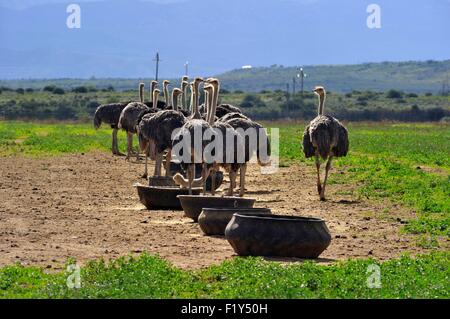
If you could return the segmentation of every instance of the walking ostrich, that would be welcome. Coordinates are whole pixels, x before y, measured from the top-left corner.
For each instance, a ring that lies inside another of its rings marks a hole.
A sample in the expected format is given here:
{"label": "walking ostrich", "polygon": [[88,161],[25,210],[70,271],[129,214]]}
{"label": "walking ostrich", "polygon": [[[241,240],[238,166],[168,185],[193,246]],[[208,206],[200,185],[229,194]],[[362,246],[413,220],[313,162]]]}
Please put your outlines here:
{"label": "walking ostrich", "polygon": [[[187,171],[187,185],[189,190],[189,194],[192,194],[192,189],[195,177],[195,164],[200,161],[203,162],[203,150],[206,145],[203,139],[203,134],[210,126],[208,122],[203,119],[199,111],[198,104],[198,99],[199,85],[204,79],[197,77],[191,85],[191,91],[192,115],[187,118],[185,123],[181,128],[181,129],[172,141],[172,145],[174,146],[179,143],[183,143],[183,150],[190,149],[189,160],[186,162],[181,161],[181,165]],[[195,148],[199,142],[195,143],[195,138],[200,132],[202,138],[200,148]],[[179,181],[184,179],[180,173],[177,173],[173,178],[176,183],[180,185]],[[203,179],[204,175],[202,170],[202,184],[204,185],[207,179]]]}
{"label": "walking ostrich", "polygon": [[[336,119],[333,117],[323,114],[326,95],[325,89],[321,86],[316,86],[314,92],[318,97],[319,101],[317,117],[313,119],[305,129],[303,136],[303,151],[306,158],[315,157],[315,160],[317,172],[317,188],[321,201],[325,200],[325,188],[329,170],[330,170],[333,157],[342,157],[347,155],[349,146],[348,135],[347,129]],[[324,161],[327,160],[323,185],[321,184],[320,175],[320,156]]]}
{"label": "walking ostrich", "polygon": [[120,115],[123,110],[130,102],[121,102],[119,103],[113,103],[100,105],[96,110],[94,116],[93,123],[94,121],[94,128],[97,129],[101,126],[102,123],[109,124],[113,130],[112,133],[112,155],[125,155],[119,152],[117,135],[118,131],[118,126]]}
{"label": "walking ostrich", "polygon": [[[141,146],[145,149],[147,149],[151,159],[156,161],[154,176],[161,176],[161,167],[164,151],[168,150],[166,160],[165,175],[170,176],[170,163],[172,143],[172,134],[174,130],[182,127],[186,120],[184,115],[180,112],[176,110],[178,97],[183,92],[179,89],[174,89],[174,105],[172,105],[172,109],[164,110],[151,114],[144,115],[139,124],[139,138]],[[154,90],[153,102],[155,102],[160,92],[159,90]],[[147,141],[148,145],[143,141]]]}
{"label": "walking ostrich", "polygon": [[[140,102],[132,102],[127,105],[122,111],[119,119],[118,128],[125,130],[127,133],[127,155],[126,159],[129,160],[132,150],[132,144],[133,134],[136,134],[137,132],[136,128],[139,122],[138,121],[140,118],[141,114],[149,110],[149,107],[144,104],[144,84],[140,82],[139,87]],[[139,150],[136,155],[139,161]]]}

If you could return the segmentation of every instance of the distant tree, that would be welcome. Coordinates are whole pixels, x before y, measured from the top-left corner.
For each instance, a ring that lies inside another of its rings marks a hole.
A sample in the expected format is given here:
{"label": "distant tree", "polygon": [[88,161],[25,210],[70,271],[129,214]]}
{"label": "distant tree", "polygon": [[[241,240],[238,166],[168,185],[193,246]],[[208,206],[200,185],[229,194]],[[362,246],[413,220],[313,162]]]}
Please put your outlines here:
{"label": "distant tree", "polygon": [[61,88],[57,87],[51,92],[54,94],[62,95],[65,94],[65,90]]}
{"label": "distant tree", "polygon": [[17,90],[16,88],[16,92],[19,94],[24,94],[25,92],[26,91],[22,88],[18,88]]}
{"label": "distant tree", "polygon": [[262,94],[267,94],[271,93],[271,91],[266,89],[264,89],[259,92]]}
{"label": "distant tree", "polygon": [[88,102],[86,106],[89,110],[93,110],[97,108],[97,107],[101,104],[96,101],[91,101],[89,102]]}
{"label": "distant tree", "polygon": [[241,90],[235,90],[234,93],[237,94],[242,94],[245,93]]}
{"label": "distant tree", "polygon": [[222,94],[228,94],[231,92],[229,90],[225,89],[221,89],[220,92]]}
{"label": "distant tree", "polygon": [[426,95],[424,96],[430,96],[434,95],[430,92],[428,92],[424,94]]}
{"label": "distant tree", "polygon": [[28,93],[33,93],[34,91],[34,89],[32,88],[26,88],[26,90],[24,90]]}
{"label": "distant tree", "polygon": [[257,107],[264,107],[267,105],[261,100],[260,96],[253,94],[249,94],[245,96],[240,105],[240,106],[244,108]]}
{"label": "distant tree", "polygon": [[415,93],[409,93],[405,96],[412,98],[415,98],[419,96]]}
{"label": "distant tree", "polygon": [[346,92],[345,97],[350,98],[352,97],[352,93],[347,93]]}
{"label": "distant tree", "polygon": [[386,93],[386,97],[389,98],[393,99],[394,98],[402,98],[403,96],[403,92],[392,89],[390,90]]}
{"label": "distant tree", "polygon": [[55,85],[46,85],[48,86],[44,86],[43,91],[54,92],[52,91],[56,88]]}
{"label": "distant tree", "polygon": [[75,87],[73,90],[72,88],[72,92],[77,93],[88,93],[89,89],[84,86],[77,86],[79,87]]}

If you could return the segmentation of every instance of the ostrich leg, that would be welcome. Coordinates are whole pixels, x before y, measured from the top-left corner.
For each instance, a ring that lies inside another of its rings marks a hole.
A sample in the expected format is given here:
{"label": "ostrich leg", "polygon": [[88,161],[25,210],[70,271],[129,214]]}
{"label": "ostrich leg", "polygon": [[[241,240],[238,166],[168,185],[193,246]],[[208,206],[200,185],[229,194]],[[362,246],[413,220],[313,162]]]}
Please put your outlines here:
{"label": "ostrich leg", "polygon": [[202,181],[203,191],[203,195],[206,195],[206,180],[208,176],[208,172],[207,163],[203,163],[202,168]]}
{"label": "ostrich leg", "polygon": [[146,178],[148,177],[148,150],[149,146],[147,145],[148,146],[144,149],[145,157],[145,168],[143,176],[141,177]]}
{"label": "ostrich leg", "polygon": [[247,166],[247,164],[245,163],[241,165],[240,172],[240,189],[239,196],[242,197],[244,196],[245,190],[245,177]]}
{"label": "ostrich leg", "polygon": [[333,156],[330,156],[327,162],[326,166],[324,182],[321,191],[320,196],[320,200],[324,201],[325,199],[325,188],[329,171],[331,167],[332,157]]}
{"label": "ostrich leg", "polygon": [[171,149],[169,149],[166,155],[165,170],[165,176],[167,177],[171,176],[170,166],[171,158]]}
{"label": "ostrich leg", "polygon": [[[211,176],[211,191],[212,195],[215,195],[216,185],[216,172],[217,171],[213,170]],[[205,182],[206,184],[206,181]]]}
{"label": "ostrich leg", "polygon": [[161,176],[161,166],[163,158],[163,154],[158,152],[156,154],[155,168],[154,173],[155,176]]}
{"label": "ostrich leg", "polygon": [[118,139],[117,135],[118,133],[118,129],[116,128],[114,128],[112,133],[113,139],[113,145],[112,150],[113,148],[113,154],[116,155],[123,156],[124,154],[119,151],[118,144]]}
{"label": "ostrich leg", "polygon": [[190,195],[192,195],[192,184],[195,177],[195,164],[190,164],[187,171],[188,183],[189,196]]}
{"label": "ostrich leg", "polygon": [[227,195],[229,196],[233,196],[233,191],[235,187],[236,183],[236,178],[237,172],[235,170],[231,170],[229,174],[230,182],[230,184]]}
{"label": "ostrich leg", "polygon": [[315,157],[315,161],[317,172],[317,189],[319,194],[321,194],[322,188],[321,182],[320,179],[320,160],[318,154],[316,154]]}
{"label": "ostrich leg", "polygon": [[117,129],[114,128],[112,131],[112,153],[113,155],[117,155],[118,151],[117,144]]}
{"label": "ostrich leg", "polygon": [[127,153],[126,160],[129,160],[131,155],[132,141],[132,133],[128,132],[127,133]]}

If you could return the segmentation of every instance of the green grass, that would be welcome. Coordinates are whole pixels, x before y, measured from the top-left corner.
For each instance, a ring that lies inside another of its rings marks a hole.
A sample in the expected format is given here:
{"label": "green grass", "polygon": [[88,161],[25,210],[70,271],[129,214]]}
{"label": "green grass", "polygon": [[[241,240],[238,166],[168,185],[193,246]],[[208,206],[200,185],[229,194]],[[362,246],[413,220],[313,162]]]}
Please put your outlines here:
{"label": "green grass", "polygon": [[[0,122],[0,156],[19,154],[38,156],[47,155],[55,155],[63,153],[76,153],[87,152],[97,150],[107,151],[111,149],[111,130],[107,125],[103,125],[97,132],[91,124],[46,124],[19,122]],[[119,132],[119,146],[122,150],[126,150],[126,138],[124,132]]]}
{"label": "green grass", "polygon": [[[0,269],[0,298],[390,298],[450,298],[449,271],[450,254],[446,251],[412,258],[406,255],[398,259],[390,260],[380,264],[373,260],[351,260],[323,266],[310,262],[286,265],[265,261],[260,258],[235,258],[219,265],[196,271],[184,271],[174,267],[160,258],[144,254],[137,258],[120,258],[108,264],[102,261],[94,261],[81,268],[81,289],[68,288],[66,282],[69,273],[65,272],[46,274],[42,269],[34,267],[11,266]],[[368,271],[368,266],[377,263],[380,267],[381,288],[368,288],[367,279],[372,273]]]}

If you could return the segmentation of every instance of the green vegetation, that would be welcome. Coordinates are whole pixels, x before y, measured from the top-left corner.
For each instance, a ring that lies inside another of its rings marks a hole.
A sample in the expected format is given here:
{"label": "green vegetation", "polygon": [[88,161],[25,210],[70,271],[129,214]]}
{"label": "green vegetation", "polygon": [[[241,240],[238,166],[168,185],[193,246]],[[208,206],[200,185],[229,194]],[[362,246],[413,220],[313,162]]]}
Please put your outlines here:
{"label": "green vegetation", "polygon": [[[36,119],[85,120],[93,115],[97,106],[101,104],[115,102],[137,100],[138,96],[137,89],[124,92],[115,92],[113,87],[101,89],[89,86],[79,86],[69,90],[53,85],[47,85],[40,91],[32,90],[14,90],[3,87],[0,96],[0,118],[11,120],[22,119]],[[326,112],[339,118],[345,120],[359,121],[364,120],[376,121],[385,120],[412,121],[416,122],[427,121],[438,121],[446,117],[450,117],[450,96],[434,95],[430,96],[404,93],[400,91],[391,90],[385,93],[370,91],[354,91],[350,94],[339,94],[331,91],[327,96]],[[268,120],[283,118],[310,119],[316,115],[317,99],[315,95],[307,91],[303,95],[297,92],[295,96],[282,91],[273,91],[265,90],[259,93],[250,94],[237,91],[220,95],[220,102],[241,106],[253,119]],[[148,91],[145,99],[150,100]]]}
{"label": "green vegetation", "polygon": [[[107,264],[101,261],[93,261],[81,269],[82,289],[68,289],[66,285],[67,273],[46,274],[42,269],[32,267],[12,266],[0,269],[0,298],[39,297],[45,298],[162,297],[195,297],[232,298],[236,297],[303,298],[449,298],[449,253],[432,251],[443,241],[450,239],[450,128],[448,124],[366,124],[348,123],[351,150],[347,157],[335,160],[334,165],[345,174],[331,174],[330,183],[355,184],[354,194],[375,200],[388,201],[409,207],[418,212],[418,218],[406,222],[403,231],[418,234],[417,245],[434,252],[416,258],[404,257],[398,260],[391,260],[381,264],[382,289],[367,289],[367,266],[375,261],[365,260],[340,262],[329,266],[318,265],[310,262],[286,266],[256,258],[236,258],[223,264],[198,271],[183,271],[173,267],[157,257],[147,256],[129,260],[119,259]],[[99,149],[109,151],[111,142],[111,130],[105,125],[96,132],[90,124],[43,124],[19,122],[0,122],[0,156],[15,154],[37,156],[85,152]],[[313,166],[312,161],[303,157],[300,142],[304,127],[303,123],[284,123],[268,122],[266,127],[280,127],[280,154],[283,165],[302,162]],[[121,132],[119,136],[121,150],[125,149],[125,135]],[[387,218],[396,219],[395,212]]]}
{"label": "green vegetation", "polygon": [[137,258],[120,258],[108,264],[102,261],[94,261],[81,268],[81,287],[77,289],[68,288],[66,282],[69,273],[64,272],[48,274],[41,269],[33,267],[11,266],[0,269],[0,298],[390,298],[450,298],[449,274],[449,252],[440,252],[413,258],[405,256],[397,260],[390,260],[380,264],[381,288],[369,288],[366,281],[370,274],[367,266],[378,263],[373,260],[352,260],[323,266],[310,262],[286,265],[265,261],[260,258],[235,258],[220,265],[197,271],[185,271],[175,268],[162,259],[144,254]]}

